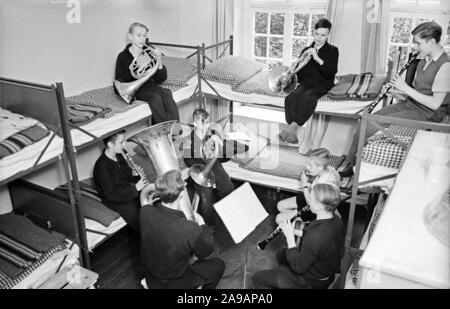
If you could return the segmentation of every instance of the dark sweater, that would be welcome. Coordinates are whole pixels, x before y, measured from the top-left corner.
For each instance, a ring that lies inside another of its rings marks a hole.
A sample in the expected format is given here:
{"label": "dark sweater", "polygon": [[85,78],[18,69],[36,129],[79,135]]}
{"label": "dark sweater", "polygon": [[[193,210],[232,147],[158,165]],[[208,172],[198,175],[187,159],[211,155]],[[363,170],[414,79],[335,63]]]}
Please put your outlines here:
{"label": "dark sweater", "polygon": [[[123,51],[118,54],[116,62],[115,75],[115,79],[121,82],[131,82],[137,80],[131,74],[129,67],[132,62],[134,58],[132,54],[130,53],[129,48],[132,44],[128,44]],[[152,86],[161,83],[167,79],[167,70],[164,65],[163,68],[156,71],[156,72],[144,85]]]}
{"label": "dark sweater", "polygon": [[142,208],[140,213],[141,239],[141,256],[143,264],[148,272],[153,276],[160,279],[172,279],[181,277],[184,273],[190,264],[190,260],[194,254],[200,259],[205,258],[214,251],[214,239],[212,229],[205,225],[199,226],[196,222],[188,221],[182,211],[174,210],[164,206],[160,203],[156,203],[155,206],[146,205]]}
{"label": "dark sweater", "polygon": [[93,176],[95,184],[103,202],[108,206],[116,210],[116,204],[123,204],[135,201],[139,199],[139,193],[136,188],[135,185],[140,178],[132,175],[132,171],[122,155],[120,154],[116,156],[117,162],[111,159],[103,152],[95,164]]}
{"label": "dark sweater", "polygon": [[289,268],[295,273],[301,275],[307,280],[322,279],[333,275],[339,271],[344,239],[344,229],[343,224],[340,218],[335,216],[330,219],[316,220],[310,223],[308,227],[304,229],[304,235],[300,246],[298,247],[287,249],[286,256]]}
{"label": "dark sweater", "polygon": [[[299,83],[309,88],[317,86],[323,86],[331,89],[334,85],[334,79],[337,72],[338,65],[339,51],[337,47],[329,44],[327,41],[318,51],[318,55],[324,62],[322,66],[312,58],[310,60],[297,74]],[[301,55],[308,49],[313,45],[310,45],[302,50]]]}

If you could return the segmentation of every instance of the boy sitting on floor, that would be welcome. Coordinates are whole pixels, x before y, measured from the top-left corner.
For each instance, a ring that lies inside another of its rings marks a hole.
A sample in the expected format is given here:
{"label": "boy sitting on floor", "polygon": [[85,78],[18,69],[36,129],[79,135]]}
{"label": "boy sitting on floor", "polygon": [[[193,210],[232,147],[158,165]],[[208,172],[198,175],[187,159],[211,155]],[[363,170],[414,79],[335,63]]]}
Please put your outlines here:
{"label": "boy sitting on floor", "polygon": [[[334,210],[340,202],[340,192],[338,187],[333,184],[317,183],[310,188],[310,203],[311,211],[317,215],[317,219],[312,221],[304,230],[295,230],[292,222],[288,219],[281,221],[280,226],[286,238],[288,247],[283,249],[277,255],[280,266],[274,269],[258,271],[253,276],[254,287],[260,289],[325,289],[334,281],[334,274],[340,270],[340,263],[344,240],[344,227],[340,218],[334,215]],[[296,247],[295,236],[303,237],[300,245]]]}

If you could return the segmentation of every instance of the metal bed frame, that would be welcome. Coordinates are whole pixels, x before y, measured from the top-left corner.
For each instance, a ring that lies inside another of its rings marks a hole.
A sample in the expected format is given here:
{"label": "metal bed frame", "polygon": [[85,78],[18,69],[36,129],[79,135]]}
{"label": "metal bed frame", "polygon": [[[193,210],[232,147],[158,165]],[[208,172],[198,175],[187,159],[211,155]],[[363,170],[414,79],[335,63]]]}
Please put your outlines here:
{"label": "metal bed frame", "polygon": [[[371,183],[396,177],[396,173],[368,180],[363,182],[359,182],[364,143],[366,139],[366,132],[367,124],[369,123],[373,124],[386,135],[401,146],[407,153],[411,144],[407,145],[388,132],[385,128],[386,125],[394,125],[411,126],[415,128],[431,131],[442,131],[450,133],[450,125],[437,123],[382,116],[374,114],[369,114],[367,107],[361,116],[361,128],[358,141],[357,157],[351,195],[349,215],[345,239],[345,250],[342,264],[341,265],[341,271],[339,283],[339,288],[344,288],[347,273],[354,259],[361,256],[364,251],[351,245],[353,235],[354,219],[359,186],[364,186]],[[381,125],[382,122],[384,126]]]}

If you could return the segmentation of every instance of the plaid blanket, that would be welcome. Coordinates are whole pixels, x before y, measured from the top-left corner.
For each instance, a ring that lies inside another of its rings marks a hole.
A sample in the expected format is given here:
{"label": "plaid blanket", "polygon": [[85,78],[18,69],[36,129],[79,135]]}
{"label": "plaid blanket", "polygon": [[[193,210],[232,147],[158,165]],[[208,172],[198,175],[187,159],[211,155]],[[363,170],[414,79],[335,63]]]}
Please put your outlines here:
{"label": "plaid blanket", "polygon": [[31,127],[19,132],[14,134],[11,136],[0,142],[0,159],[15,153],[32,144],[42,139],[48,135],[50,131],[38,125],[35,125]]}
{"label": "plaid blanket", "polygon": [[339,79],[339,81],[327,94],[329,98],[334,99],[346,99],[350,98],[356,100],[370,100],[375,99],[381,90],[386,78],[383,76],[374,75],[371,73],[364,73],[360,74],[351,74],[343,76]]}

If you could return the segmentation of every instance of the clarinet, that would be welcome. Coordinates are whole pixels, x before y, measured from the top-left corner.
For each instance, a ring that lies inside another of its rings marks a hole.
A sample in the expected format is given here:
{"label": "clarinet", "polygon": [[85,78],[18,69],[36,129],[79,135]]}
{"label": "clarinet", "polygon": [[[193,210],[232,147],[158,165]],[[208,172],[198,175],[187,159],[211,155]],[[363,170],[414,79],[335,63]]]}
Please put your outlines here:
{"label": "clarinet", "polygon": [[149,182],[143,168],[136,164],[134,161],[125,149],[123,149],[123,153],[125,158],[130,164],[133,168],[139,175],[144,182]]}
{"label": "clarinet", "polygon": [[[377,97],[368,107],[368,112],[370,115],[373,110],[384,97],[389,92],[392,87],[391,85],[384,89],[384,91],[381,91],[379,95]],[[404,65],[398,73],[398,75],[399,75],[403,74],[406,69],[410,66],[415,59],[419,56],[420,52],[416,52],[418,53],[413,54],[406,64]]]}
{"label": "clarinet", "polygon": [[[257,248],[260,250],[265,250],[266,246],[283,231],[279,225],[266,239],[257,243]],[[294,220],[300,217],[300,216],[298,213],[297,215],[293,217],[290,221],[292,222],[296,221]],[[302,223],[301,227],[302,231],[304,227],[304,223]]]}

